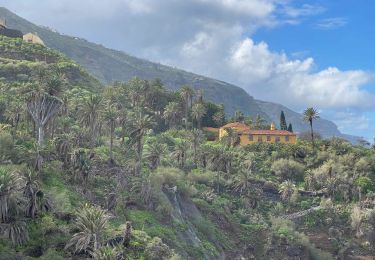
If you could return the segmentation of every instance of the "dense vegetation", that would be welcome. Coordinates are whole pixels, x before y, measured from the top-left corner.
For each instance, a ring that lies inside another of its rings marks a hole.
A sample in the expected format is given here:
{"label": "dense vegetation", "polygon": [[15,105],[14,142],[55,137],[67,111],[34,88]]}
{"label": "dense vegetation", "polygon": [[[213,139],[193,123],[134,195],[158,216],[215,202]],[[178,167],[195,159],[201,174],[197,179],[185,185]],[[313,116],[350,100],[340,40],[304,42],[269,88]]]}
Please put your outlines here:
{"label": "dense vegetation", "polygon": [[[232,115],[236,110],[241,110],[244,114],[252,116],[254,118],[259,114],[263,118],[270,123],[273,121],[278,122],[278,118],[282,109],[290,121],[293,125],[295,131],[302,132],[309,130],[309,126],[303,122],[303,118],[301,114],[295,112],[279,104],[256,100],[245,91],[238,87],[218,80],[187,72],[176,68],[163,65],[134,57],[123,52],[112,50],[80,38],[67,36],[56,32],[44,27],[38,26],[29,22],[4,8],[0,7],[0,17],[6,20],[10,28],[14,28],[26,33],[30,32],[38,34],[48,47],[58,50],[79,64],[98,79],[104,84],[111,84],[115,81],[129,81],[135,76],[144,79],[152,80],[156,78],[160,78],[167,89],[176,90],[185,85],[190,85],[194,90],[204,89],[205,98],[210,101],[220,104],[225,104],[225,114]],[[315,122],[322,136],[329,137],[333,136],[349,138],[354,141],[359,137],[347,136],[341,134],[337,127],[333,122],[324,119],[320,119]]]}
{"label": "dense vegetation", "polygon": [[[300,139],[297,145],[261,144],[239,147],[237,133],[229,131],[227,137],[220,141],[206,141],[210,136],[202,130],[203,126],[219,126],[228,121],[243,121],[255,127],[264,128],[264,122],[260,116],[252,121],[239,111],[231,119],[226,119],[223,106],[206,101],[204,93],[185,86],[176,92],[166,90],[160,80],[147,81],[138,78],[104,87],[69,59],[51,49],[3,37],[0,41],[1,60],[0,107],[0,259],[154,259],[234,259],[242,257],[246,259],[330,259],[336,256],[374,256],[375,234],[375,150],[353,145],[340,139],[306,141]],[[316,117],[306,110],[306,120],[312,123]]]}

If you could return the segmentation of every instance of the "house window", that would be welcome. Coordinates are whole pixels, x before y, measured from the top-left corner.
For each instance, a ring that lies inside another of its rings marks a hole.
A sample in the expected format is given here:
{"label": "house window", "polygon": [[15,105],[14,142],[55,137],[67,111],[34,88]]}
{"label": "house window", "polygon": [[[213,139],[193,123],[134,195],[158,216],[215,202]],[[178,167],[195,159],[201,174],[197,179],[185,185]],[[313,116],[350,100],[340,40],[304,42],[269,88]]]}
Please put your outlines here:
{"label": "house window", "polygon": [[248,136],[249,141],[253,141],[253,136],[254,135],[250,134]]}
{"label": "house window", "polygon": [[275,139],[275,142],[278,143],[280,142],[280,137],[278,135]]}
{"label": "house window", "polygon": [[289,142],[289,136],[285,136],[285,141],[288,142]]}
{"label": "house window", "polygon": [[270,142],[271,140],[271,136],[267,136],[267,142]]}
{"label": "house window", "polygon": [[258,136],[258,142],[262,142],[262,136]]}

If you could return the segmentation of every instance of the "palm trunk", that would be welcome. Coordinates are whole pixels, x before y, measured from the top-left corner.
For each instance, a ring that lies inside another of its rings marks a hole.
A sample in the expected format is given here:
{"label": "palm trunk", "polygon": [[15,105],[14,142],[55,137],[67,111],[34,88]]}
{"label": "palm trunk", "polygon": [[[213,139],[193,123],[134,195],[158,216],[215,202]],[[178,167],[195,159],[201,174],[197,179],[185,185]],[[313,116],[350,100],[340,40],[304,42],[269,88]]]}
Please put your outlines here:
{"label": "palm trunk", "polygon": [[113,155],[113,147],[114,131],[114,127],[113,123],[111,123],[110,136],[110,160],[112,164],[114,162]]}
{"label": "palm trunk", "polygon": [[313,128],[312,124],[312,120],[310,120],[310,128],[311,132],[312,146],[315,147],[314,138]]}
{"label": "palm trunk", "polygon": [[190,102],[186,101],[185,114],[185,125],[186,131],[188,128],[188,115],[189,103]]}
{"label": "palm trunk", "polygon": [[139,175],[140,175],[142,171],[141,172],[142,168],[142,147],[143,149],[142,144],[142,138],[140,138],[137,143],[137,157],[136,174]]}

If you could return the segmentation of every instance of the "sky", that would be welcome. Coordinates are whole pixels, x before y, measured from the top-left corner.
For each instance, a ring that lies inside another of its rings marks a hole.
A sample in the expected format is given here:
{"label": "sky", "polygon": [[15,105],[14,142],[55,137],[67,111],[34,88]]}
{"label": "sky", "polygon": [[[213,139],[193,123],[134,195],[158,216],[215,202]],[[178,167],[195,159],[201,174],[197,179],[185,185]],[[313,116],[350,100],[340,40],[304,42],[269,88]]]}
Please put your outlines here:
{"label": "sky", "polygon": [[133,55],[232,83],[244,88],[248,93],[258,99],[280,103],[300,112],[305,108],[312,106],[317,108],[322,116],[335,122],[343,133],[362,136],[372,141],[375,136],[375,42],[375,0],[316,0],[312,1],[292,0],[102,0],[0,0],[0,5],[37,24],[47,26],[67,35],[78,36],[114,49],[121,50]]}

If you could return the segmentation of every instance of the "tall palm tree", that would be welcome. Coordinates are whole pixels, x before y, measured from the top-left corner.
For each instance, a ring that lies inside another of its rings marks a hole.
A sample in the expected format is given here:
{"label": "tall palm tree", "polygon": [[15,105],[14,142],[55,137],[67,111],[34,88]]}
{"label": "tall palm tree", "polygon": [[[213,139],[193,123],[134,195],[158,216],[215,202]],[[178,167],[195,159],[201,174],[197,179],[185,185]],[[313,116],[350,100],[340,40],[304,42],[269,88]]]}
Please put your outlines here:
{"label": "tall palm tree", "polygon": [[186,157],[188,146],[188,142],[184,140],[178,140],[175,145],[172,153],[172,157],[176,160],[180,168],[182,169],[185,167]]}
{"label": "tall palm tree", "polygon": [[118,113],[117,109],[115,105],[107,105],[107,106],[104,112],[104,118],[106,122],[109,127],[110,133],[110,148],[109,152],[110,158],[110,163],[112,164],[114,163],[113,150],[114,133],[116,124],[118,117]]}
{"label": "tall palm tree", "polygon": [[310,126],[311,135],[312,145],[315,146],[314,139],[313,124],[313,120],[317,119],[319,118],[319,114],[317,110],[315,108],[311,107],[305,110],[303,114],[304,118],[304,121],[309,122]]}
{"label": "tall palm tree", "polygon": [[96,139],[97,133],[97,125],[100,113],[102,109],[102,97],[99,95],[94,94],[90,94],[89,97],[84,100],[80,110],[81,114],[81,120],[88,128],[89,126],[91,141],[91,145],[94,146],[94,143]]}
{"label": "tall palm tree", "polygon": [[180,105],[176,102],[170,102],[165,108],[163,115],[164,119],[168,122],[169,126],[170,127],[172,128],[177,126],[177,122],[179,121],[180,117]]}
{"label": "tall palm tree", "polygon": [[183,86],[180,91],[180,94],[184,101],[185,109],[185,128],[188,129],[189,113],[189,111],[192,105],[193,89],[188,86]]}
{"label": "tall palm tree", "polygon": [[190,139],[193,150],[194,155],[194,163],[197,164],[197,160],[198,150],[201,143],[203,143],[204,137],[204,135],[202,131],[197,129],[193,129],[189,134],[189,139]]}
{"label": "tall palm tree", "polygon": [[154,126],[154,122],[153,118],[149,115],[145,115],[143,111],[139,110],[134,113],[133,114],[131,119],[129,123],[129,143],[135,145],[137,157],[136,169],[136,173],[138,176],[141,172],[141,166],[143,154],[144,137],[150,129]]}
{"label": "tall palm tree", "polygon": [[193,105],[192,110],[192,114],[195,120],[197,121],[198,129],[201,129],[202,119],[206,113],[207,111],[205,105],[202,103],[197,103]]}

